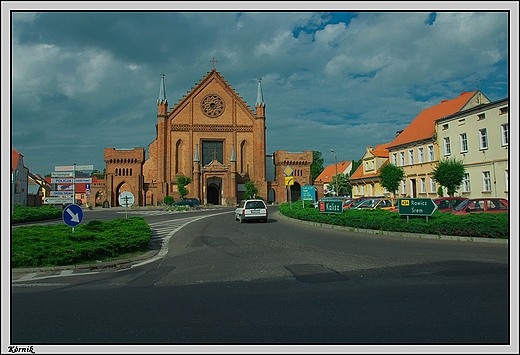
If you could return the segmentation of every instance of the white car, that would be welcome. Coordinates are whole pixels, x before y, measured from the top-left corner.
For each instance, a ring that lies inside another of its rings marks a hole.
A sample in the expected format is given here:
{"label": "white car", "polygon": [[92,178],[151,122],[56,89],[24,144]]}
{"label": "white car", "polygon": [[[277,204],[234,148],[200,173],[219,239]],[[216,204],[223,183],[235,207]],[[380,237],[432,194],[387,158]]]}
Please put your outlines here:
{"label": "white car", "polygon": [[253,199],[249,200],[241,200],[234,213],[235,215],[235,219],[242,223],[247,220],[261,220],[267,223],[268,215],[268,210],[267,206],[263,200],[259,199]]}

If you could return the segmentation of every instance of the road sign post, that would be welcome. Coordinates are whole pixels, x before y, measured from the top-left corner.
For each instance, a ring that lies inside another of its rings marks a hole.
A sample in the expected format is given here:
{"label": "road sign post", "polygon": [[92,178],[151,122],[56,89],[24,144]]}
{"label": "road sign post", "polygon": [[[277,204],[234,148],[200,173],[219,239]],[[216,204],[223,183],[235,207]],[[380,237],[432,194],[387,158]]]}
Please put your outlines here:
{"label": "road sign post", "polygon": [[341,200],[321,200],[323,201],[319,201],[319,211],[323,213],[342,213],[343,211],[343,201]]}
{"label": "road sign post", "polygon": [[127,207],[132,206],[134,202],[134,196],[131,192],[125,191],[119,195],[118,200],[120,205],[125,207],[125,210],[126,218],[128,218],[127,209]]}
{"label": "road sign post", "polygon": [[68,226],[72,227],[72,232],[74,232],[74,227],[80,224],[83,218],[83,211],[82,209],[79,205],[75,204],[69,204],[63,211],[62,217],[64,221]]}

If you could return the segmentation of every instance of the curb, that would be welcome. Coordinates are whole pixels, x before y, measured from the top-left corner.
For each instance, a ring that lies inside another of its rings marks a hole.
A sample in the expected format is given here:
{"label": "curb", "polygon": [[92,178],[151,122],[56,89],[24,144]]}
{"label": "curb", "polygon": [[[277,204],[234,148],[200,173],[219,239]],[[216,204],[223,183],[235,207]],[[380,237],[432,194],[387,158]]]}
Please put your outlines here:
{"label": "curb", "polygon": [[327,224],[300,220],[284,216],[277,210],[276,215],[284,219],[292,221],[296,223],[300,223],[313,226],[324,227],[331,229],[343,230],[352,232],[399,237],[412,237],[425,239],[446,240],[456,241],[488,243],[509,244],[509,239],[484,238],[480,237],[451,236],[449,235],[436,235],[419,233],[401,232],[384,231],[341,226]]}

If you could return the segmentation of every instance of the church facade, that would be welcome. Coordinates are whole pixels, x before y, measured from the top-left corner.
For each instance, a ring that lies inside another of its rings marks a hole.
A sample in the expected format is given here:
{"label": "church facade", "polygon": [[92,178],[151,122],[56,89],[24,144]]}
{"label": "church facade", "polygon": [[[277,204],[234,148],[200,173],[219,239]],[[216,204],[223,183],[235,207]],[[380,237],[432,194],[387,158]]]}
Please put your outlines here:
{"label": "church facade", "polygon": [[[254,112],[213,67],[188,94],[181,98],[172,108],[168,105],[164,74],[161,78],[157,110],[156,139],[148,145],[148,159],[143,148],[125,149],[105,148],[106,178],[105,195],[112,206],[118,206],[118,196],[125,191],[132,192],[138,205],[160,205],[166,196],[172,196],[176,202],[180,199],[177,177],[188,177],[191,181],[186,187],[189,191],[187,197],[195,197],[203,204],[235,206],[244,196],[246,182],[251,181],[258,190],[258,196],[269,202],[286,202],[300,198],[298,186],[311,185],[310,165],[312,161],[312,151],[293,153],[281,151],[266,155],[266,123],[265,106],[260,77],[258,81],[256,103]],[[285,184],[286,166],[290,166],[296,187],[289,188]]]}

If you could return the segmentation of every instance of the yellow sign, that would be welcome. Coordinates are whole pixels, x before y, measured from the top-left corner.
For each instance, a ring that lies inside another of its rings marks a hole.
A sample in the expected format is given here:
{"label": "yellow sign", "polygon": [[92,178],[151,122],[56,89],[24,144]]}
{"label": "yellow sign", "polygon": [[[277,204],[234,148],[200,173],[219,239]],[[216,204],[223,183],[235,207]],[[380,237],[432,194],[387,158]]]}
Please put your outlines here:
{"label": "yellow sign", "polygon": [[290,176],[289,177],[285,177],[285,185],[294,185],[294,177]]}
{"label": "yellow sign", "polygon": [[287,166],[284,170],[284,172],[286,176],[290,176],[292,174],[293,170],[290,166]]}
{"label": "yellow sign", "polygon": [[404,199],[402,200],[401,201],[401,206],[410,206],[410,200]]}

